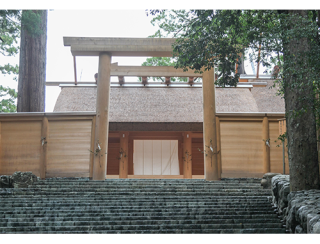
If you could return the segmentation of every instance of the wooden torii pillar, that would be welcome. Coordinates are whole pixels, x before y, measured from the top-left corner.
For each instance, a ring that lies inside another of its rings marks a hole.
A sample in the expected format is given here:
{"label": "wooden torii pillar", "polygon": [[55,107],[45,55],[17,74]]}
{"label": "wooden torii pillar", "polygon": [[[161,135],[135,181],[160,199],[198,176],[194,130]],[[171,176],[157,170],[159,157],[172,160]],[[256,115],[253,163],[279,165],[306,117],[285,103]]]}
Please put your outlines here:
{"label": "wooden torii pillar", "polygon": [[202,84],[203,90],[203,138],[204,154],[204,169],[205,179],[209,181],[222,179],[221,178],[220,170],[218,168],[217,154],[219,153],[217,149],[216,126],[216,117],[215,94],[215,86],[214,82],[215,82],[214,70],[213,68],[203,73],[203,80]]}
{"label": "wooden torii pillar", "polygon": [[96,116],[95,133],[94,152],[93,175],[92,180],[105,180],[106,176],[107,164],[108,142],[109,126],[109,111],[110,89],[111,60],[111,54],[106,52],[101,52],[99,55],[99,63],[98,76],[96,108]]}

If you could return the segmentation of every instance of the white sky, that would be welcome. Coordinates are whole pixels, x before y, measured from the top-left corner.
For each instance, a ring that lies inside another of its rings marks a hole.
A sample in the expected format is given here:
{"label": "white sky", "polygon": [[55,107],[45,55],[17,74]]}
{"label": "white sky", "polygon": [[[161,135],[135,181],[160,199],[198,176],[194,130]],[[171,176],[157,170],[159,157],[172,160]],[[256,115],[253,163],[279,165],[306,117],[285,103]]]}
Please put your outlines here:
{"label": "white sky", "polygon": [[[90,1],[90,7],[88,1],[67,1],[55,0],[56,4],[52,7],[38,1],[29,0],[25,6],[26,0],[14,8],[16,9],[27,8],[37,8],[56,9],[48,12],[47,39],[47,52],[46,81],[74,81],[73,58],[70,51],[70,47],[63,47],[63,36],[102,37],[146,37],[155,33],[158,28],[151,25],[150,21],[152,17],[147,17],[145,13],[145,9],[163,8],[223,8],[233,6],[233,8],[241,8],[239,2],[234,2],[228,6],[224,6],[214,3],[214,6],[210,6],[207,1],[197,1],[197,6],[188,6],[179,1],[160,1],[153,5],[148,1],[120,1],[110,6],[101,5],[99,1],[95,0]],[[77,77],[78,81],[94,81],[93,75],[98,71],[98,57],[77,57]],[[46,103],[45,112],[52,112],[60,91],[59,87],[46,86]],[[146,59],[143,57],[113,57],[111,62],[117,62],[121,65],[140,65]],[[13,76],[5,76],[0,73],[0,85],[7,86],[17,89],[17,82],[13,80]],[[14,57],[0,57],[0,64],[10,63],[13,64],[19,64],[19,54]],[[247,74],[252,72],[251,65],[246,65]],[[91,8],[98,8],[104,6],[109,10],[96,10]],[[3,8],[13,8],[15,7],[3,5]],[[77,10],[60,10],[62,9],[79,9]],[[260,68],[260,74],[264,69]],[[132,78],[134,81],[138,78]],[[305,7],[311,5],[307,4]],[[276,5],[280,8],[282,6]]]}

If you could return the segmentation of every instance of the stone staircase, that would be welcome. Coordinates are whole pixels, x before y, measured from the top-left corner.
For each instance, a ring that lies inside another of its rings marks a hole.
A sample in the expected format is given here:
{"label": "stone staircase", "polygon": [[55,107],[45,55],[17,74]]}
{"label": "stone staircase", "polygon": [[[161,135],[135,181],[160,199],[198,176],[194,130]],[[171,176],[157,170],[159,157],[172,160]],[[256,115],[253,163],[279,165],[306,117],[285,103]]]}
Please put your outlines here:
{"label": "stone staircase", "polygon": [[86,178],[54,178],[38,181],[28,188],[0,188],[0,233],[285,233],[285,229],[268,199],[271,195],[270,190],[261,189],[260,179],[224,179],[220,181],[210,182],[202,180],[179,180],[119,179],[110,179],[103,181],[91,181]]}

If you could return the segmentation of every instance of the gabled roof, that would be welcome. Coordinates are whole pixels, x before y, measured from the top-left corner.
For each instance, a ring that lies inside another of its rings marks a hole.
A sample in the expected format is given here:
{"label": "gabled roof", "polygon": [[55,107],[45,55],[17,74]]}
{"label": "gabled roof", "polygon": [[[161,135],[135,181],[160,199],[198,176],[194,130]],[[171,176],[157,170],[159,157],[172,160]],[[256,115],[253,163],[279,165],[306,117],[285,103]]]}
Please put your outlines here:
{"label": "gabled roof", "polygon": [[[162,88],[136,87],[112,87],[110,93],[110,105],[109,116],[110,122],[203,122],[202,88],[176,88],[166,87]],[[250,90],[241,88],[216,88],[216,112],[284,112],[284,101],[280,97],[275,95],[277,89],[268,89],[273,82],[268,80],[268,87],[255,87]],[[89,88],[77,87],[63,87],[55,105],[54,112],[71,111],[96,111],[96,87]]]}

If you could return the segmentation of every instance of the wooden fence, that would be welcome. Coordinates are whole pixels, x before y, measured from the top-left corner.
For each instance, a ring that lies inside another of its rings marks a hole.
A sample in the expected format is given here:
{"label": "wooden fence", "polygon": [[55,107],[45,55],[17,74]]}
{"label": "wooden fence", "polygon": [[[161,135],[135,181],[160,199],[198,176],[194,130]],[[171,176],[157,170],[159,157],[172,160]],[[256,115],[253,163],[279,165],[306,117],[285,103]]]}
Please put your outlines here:
{"label": "wooden fence", "polygon": [[[94,112],[67,112],[65,113],[28,113],[0,114],[0,175],[10,175],[16,171],[31,171],[42,178],[59,177],[92,177],[93,154],[89,151],[93,151],[95,116]],[[282,173],[282,147],[276,147],[282,142],[276,141],[279,135],[279,119],[283,118],[285,114],[275,113],[271,114],[257,113],[218,113],[219,122],[218,144],[221,148],[220,160],[222,167],[222,177],[261,177],[266,171]],[[119,131],[109,131],[108,168],[107,172],[116,178],[118,173]],[[193,174],[194,178],[201,178],[203,174],[203,155],[198,149],[203,147],[202,133],[198,131],[192,134]],[[165,134],[173,133],[176,138],[180,138],[178,134],[184,131],[173,131]],[[129,178],[135,177],[129,162]],[[129,142],[130,134],[135,135],[144,133],[139,131],[129,132]],[[152,132],[148,132],[148,139],[157,139],[152,137]],[[270,147],[266,147],[266,140],[270,142]],[[290,167],[286,166],[287,174]],[[129,155],[129,160],[132,160],[132,155]],[[154,132],[156,136],[160,132]],[[180,143],[178,148],[182,148]]]}

